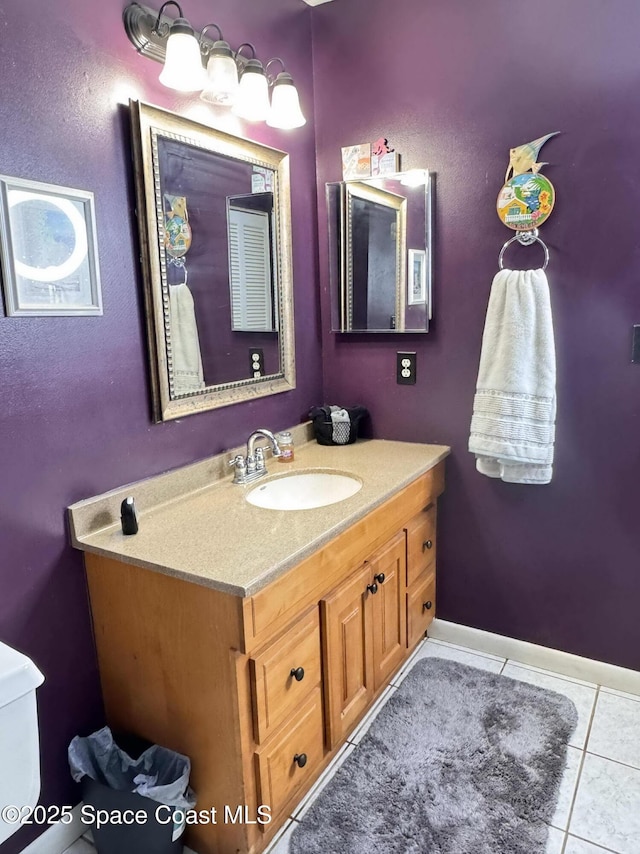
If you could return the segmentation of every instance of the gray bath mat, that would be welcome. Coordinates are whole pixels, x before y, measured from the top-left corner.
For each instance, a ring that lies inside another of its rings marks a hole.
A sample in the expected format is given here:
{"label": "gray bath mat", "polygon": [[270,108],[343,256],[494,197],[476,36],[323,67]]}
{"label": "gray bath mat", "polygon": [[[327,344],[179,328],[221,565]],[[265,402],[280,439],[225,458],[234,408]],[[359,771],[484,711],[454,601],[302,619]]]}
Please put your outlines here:
{"label": "gray bath mat", "polygon": [[418,661],[382,710],[363,739],[327,785],[290,838],[290,854],[544,854],[548,832],[547,824],[554,814],[569,739],[578,720],[574,703],[560,694],[448,660],[429,658]]}

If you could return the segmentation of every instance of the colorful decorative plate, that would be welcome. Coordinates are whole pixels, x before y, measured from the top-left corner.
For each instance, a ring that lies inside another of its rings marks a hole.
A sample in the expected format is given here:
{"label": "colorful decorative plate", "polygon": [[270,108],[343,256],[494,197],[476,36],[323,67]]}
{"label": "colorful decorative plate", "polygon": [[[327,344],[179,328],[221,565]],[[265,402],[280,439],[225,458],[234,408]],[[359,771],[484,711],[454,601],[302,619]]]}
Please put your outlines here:
{"label": "colorful decorative plate", "polygon": [[555,191],[552,184],[545,176],[528,172],[511,178],[503,187],[499,194],[497,201],[497,213],[502,222],[508,227],[517,231],[531,230],[538,227],[547,220],[552,211],[555,201]]}
{"label": "colorful decorative plate", "polygon": [[186,208],[186,197],[165,194],[165,247],[168,254],[175,258],[179,258],[185,255],[191,246],[192,238],[192,231],[188,221],[188,216]]}

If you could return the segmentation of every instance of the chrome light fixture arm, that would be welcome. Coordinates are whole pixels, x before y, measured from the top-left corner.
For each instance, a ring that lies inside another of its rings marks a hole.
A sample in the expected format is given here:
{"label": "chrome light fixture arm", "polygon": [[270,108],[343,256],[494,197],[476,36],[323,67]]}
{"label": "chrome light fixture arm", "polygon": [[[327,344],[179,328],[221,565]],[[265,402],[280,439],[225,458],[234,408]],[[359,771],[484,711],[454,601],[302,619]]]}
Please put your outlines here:
{"label": "chrome light fixture arm", "polygon": [[[163,14],[162,11],[169,2],[178,7],[180,17],[182,17],[182,11],[179,5],[173,0],[168,0],[161,8],[159,13],[136,2],[130,3],[123,12],[123,21],[126,34],[138,53],[160,63],[164,63],[166,55],[166,49],[167,35],[171,26],[175,20]],[[214,40],[200,36],[201,51],[209,53],[214,44]]]}

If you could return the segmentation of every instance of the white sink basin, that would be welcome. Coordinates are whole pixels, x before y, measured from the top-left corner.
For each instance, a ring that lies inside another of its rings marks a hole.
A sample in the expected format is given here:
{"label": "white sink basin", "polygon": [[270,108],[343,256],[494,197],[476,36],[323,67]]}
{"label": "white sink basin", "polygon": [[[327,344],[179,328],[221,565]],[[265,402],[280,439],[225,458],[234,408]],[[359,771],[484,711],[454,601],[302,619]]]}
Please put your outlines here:
{"label": "white sink basin", "polygon": [[333,472],[317,472],[313,471],[286,475],[268,481],[253,488],[246,496],[246,500],[253,505],[263,508],[278,510],[300,510],[316,508],[336,503],[352,496],[362,488],[362,481],[349,475]]}

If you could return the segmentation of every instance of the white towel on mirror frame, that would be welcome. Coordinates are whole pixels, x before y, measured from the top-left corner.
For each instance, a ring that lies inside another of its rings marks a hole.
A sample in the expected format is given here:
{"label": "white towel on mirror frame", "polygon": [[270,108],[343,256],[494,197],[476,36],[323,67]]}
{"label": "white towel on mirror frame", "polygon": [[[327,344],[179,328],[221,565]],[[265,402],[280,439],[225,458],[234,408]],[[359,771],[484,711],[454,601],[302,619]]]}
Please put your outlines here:
{"label": "white towel on mirror frame", "polygon": [[170,337],[171,343],[173,388],[176,394],[185,394],[205,387],[193,296],[186,283],[169,286]]}
{"label": "white towel on mirror frame", "polygon": [[468,450],[476,455],[476,467],[480,473],[509,482],[546,484],[551,480],[554,449],[556,405],[556,368],[554,338],[548,282],[544,270],[513,271],[505,269],[498,272],[493,280],[485,324]]}

